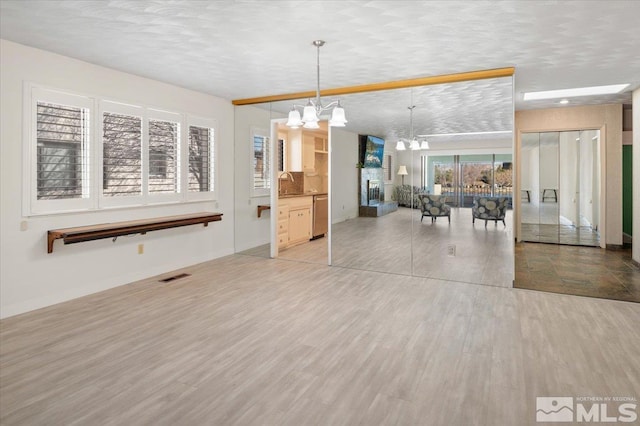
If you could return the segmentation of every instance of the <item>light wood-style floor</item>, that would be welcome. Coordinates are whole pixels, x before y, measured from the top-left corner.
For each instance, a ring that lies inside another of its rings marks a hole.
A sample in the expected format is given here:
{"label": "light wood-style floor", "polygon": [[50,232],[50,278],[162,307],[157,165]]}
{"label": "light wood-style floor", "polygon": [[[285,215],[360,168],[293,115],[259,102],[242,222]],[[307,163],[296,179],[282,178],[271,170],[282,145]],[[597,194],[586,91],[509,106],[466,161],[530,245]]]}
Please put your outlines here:
{"label": "light wood-style floor", "polygon": [[0,321],[0,424],[5,425],[489,425],[535,425],[535,396],[640,396],[640,304],[460,283],[240,255],[233,255],[182,270],[193,275],[168,283],[159,283],[157,277]]}
{"label": "light wood-style floor", "polygon": [[[485,221],[472,222],[471,208],[452,208],[451,223],[445,218],[439,218],[434,224],[428,217],[421,221],[421,210],[400,207],[396,212],[380,217],[359,217],[335,224],[332,228],[332,265],[336,266],[395,274],[412,275],[447,280],[505,287],[512,287],[514,278],[514,250],[512,224],[512,211],[507,212],[506,224],[490,222],[485,228]],[[326,264],[328,256],[328,244],[327,237],[280,251],[278,258],[299,261]],[[269,245],[264,245],[242,252],[242,254],[269,258]],[[455,255],[450,256],[446,250],[449,245],[455,245]]]}

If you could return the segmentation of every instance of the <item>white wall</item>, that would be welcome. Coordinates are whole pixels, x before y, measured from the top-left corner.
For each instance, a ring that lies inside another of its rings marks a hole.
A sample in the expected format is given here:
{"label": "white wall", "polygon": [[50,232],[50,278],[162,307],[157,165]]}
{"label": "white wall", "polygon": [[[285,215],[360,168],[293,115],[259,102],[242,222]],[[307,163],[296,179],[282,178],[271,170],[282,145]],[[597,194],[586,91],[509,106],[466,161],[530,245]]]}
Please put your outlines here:
{"label": "white wall", "polygon": [[[229,101],[80,61],[6,41],[0,40],[1,129],[0,136],[1,168],[0,271],[0,317],[7,317],[131,282],[232,253],[234,248],[233,179],[233,107]],[[103,96],[132,103],[141,103],[170,111],[175,110],[218,120],[218,183],[218,201],[32,217],[27,218],[22,215],[22,203],[23,85],[25,81],[88,95]],[[54,252],[47,255],[46,234],[49,229],[188,213],[201,211],[218,211],[224,214],[223,221],[204,226],[192,226],[153,232],[143,236],[119,237],[116,242],[106,239],[64,246],[60,240],[55,243]],[[145,243],[145,254],[137,255],[138,243]],[[20,231],[23,219],[27,222],[27,230]]]}
{"label": "white wall", "polygon": [[334,127],[330,129],[331,153],[331,201],[332,223],[337,223],[352,218],[358,217],[359,201],[358,174],[359,170],[356,166],[358,162],[358,134]]}
{"label": "white wall", "polygon": [[251,132],[252,126],[270,132],[271,122],[271,115],[270,110],[253,106],[237,106],[235,110],[235,157],[234,161],[235,179],[235,251],[238,252],[269,243],[270,239],[270,219],[271,211],[262,212],[261,218],[257,218],[257,206],[263,204],[270,204],[270,196],[256,197],[251,197],[252,173],[252,150]]}

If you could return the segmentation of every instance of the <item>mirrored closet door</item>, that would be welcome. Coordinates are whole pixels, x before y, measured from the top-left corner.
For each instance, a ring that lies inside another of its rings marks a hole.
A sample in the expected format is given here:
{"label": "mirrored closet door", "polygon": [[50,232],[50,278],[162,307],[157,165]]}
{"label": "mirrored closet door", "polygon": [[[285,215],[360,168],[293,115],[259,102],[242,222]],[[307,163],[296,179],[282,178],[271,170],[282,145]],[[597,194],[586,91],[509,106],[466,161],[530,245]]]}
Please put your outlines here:
{"label": "mirrored closet door", "polygon": [[523,241],[574,245],[599,246],[601,182],[598,129],[573,131],[529,133],[522,134],[521,195],[521,233]]}

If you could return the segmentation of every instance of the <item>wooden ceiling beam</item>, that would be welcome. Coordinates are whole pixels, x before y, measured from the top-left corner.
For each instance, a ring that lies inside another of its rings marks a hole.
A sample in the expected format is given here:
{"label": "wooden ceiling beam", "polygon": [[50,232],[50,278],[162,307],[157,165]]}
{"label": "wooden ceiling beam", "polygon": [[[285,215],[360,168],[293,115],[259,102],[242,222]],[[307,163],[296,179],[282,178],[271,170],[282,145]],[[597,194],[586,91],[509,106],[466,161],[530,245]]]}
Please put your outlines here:
{"label": "wooden ceiling beam", "polygon": [[[439,84],[443,84],[485,79],[514,76],[515,68],[513,67],[502,68],[467,72],[433,76],[401,80],[344,87],[340,88],[324,89],[320,91],[320,96],[335,96],[358,93],[398,89]],[[291,100],[307,98],[315,98],[317,92],[313,91],[301,92],[242,99],[232,100],[233,105],[248,105],[271,102]]]}

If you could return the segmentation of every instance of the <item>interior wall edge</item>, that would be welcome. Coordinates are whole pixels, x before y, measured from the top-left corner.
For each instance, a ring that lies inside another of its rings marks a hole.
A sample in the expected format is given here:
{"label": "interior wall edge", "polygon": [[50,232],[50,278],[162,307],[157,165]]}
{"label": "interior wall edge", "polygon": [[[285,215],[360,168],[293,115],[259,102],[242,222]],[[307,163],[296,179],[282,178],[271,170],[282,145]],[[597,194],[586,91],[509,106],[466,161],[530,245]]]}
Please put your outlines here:
{"label": "interior wall edge", "polygon": [[[633,132],[632,165],[633,165],[632,188],[632,233],[636,236],[636,243],[640,238],[640,206],[640,130]],[[632,117],[634,129],[640,129],[640,88],[633,91],[632,99],[633,101]],[[632,244],[632,259],[636,262],[636,266],[640,266],[640,243]]]}

